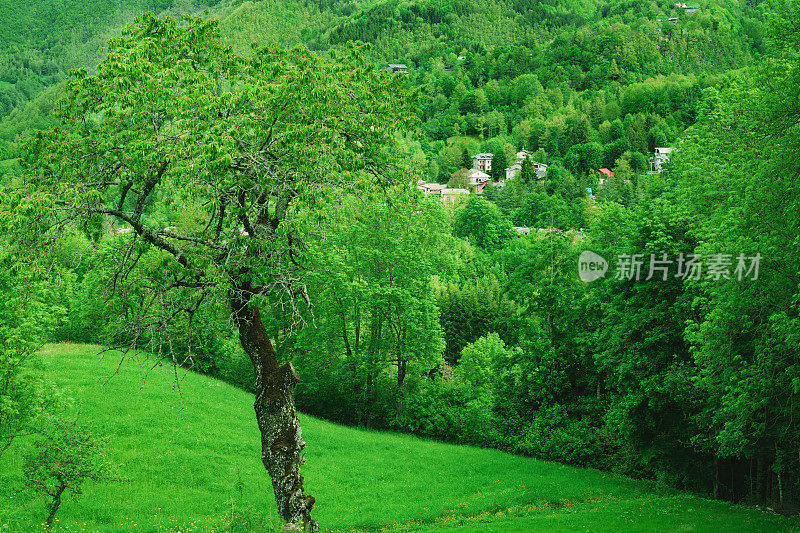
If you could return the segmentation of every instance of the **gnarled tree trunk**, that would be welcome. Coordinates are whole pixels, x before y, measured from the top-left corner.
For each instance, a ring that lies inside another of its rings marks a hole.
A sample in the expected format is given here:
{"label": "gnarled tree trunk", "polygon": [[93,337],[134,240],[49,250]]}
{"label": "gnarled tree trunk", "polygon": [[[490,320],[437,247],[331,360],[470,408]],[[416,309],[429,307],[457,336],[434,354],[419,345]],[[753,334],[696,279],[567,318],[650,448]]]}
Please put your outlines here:
{"label": "gnarled tree trunk", "polygon": [[279,366],[276,353],[264,327],[258,308],[251,304],[246,292],[236,291],[230,298],[234,318],[242,347],[250,358],[255,370],[256,380],[256,398],[254,406],[262,443],[262,461],[271,478],[278,511],[288,528],[298,530],[309,526],[313,531],[318,529],[316,521],[312,520],[310,515],[315,499],[303,491],[303,478],[300,472],[300,466],[304,461],[302,454],[305,444],[294,404],[294,391],[299,377],[290,361]]}

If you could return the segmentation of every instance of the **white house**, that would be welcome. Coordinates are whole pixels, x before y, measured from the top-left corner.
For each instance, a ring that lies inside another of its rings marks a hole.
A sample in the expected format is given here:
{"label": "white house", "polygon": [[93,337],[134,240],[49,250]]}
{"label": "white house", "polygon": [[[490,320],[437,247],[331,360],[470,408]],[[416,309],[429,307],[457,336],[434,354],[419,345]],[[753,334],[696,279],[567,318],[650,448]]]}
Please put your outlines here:
{"label": "white house", "polygon": [[386,69],[393,73],[397,73],[408,74],[408,69],[407,65],[403,64],[388,64]]}
{"label": "white house", "polygon": [[533,155],[532,153],[524,149],[516,153],[516,162],[517,164],[521,164],[524,159]]}
{"label": "white house", "polygon": [[421,189],[426,196],[431,194],[440,195],[442,190],[448,186],[442,184],[436,183],[428,183],[420,180],[417,185],[419,189]]}
{"label": "white house", "polygon": [[512,227],[512,229],[516,230],[518,234],[518,236],[529,235],[531,231],[529,227]]}
{"label": "white house", "polygon": [[[542,179],[546,177],[547,171],[547,165],[545,164],[532,161],[533,167],[536,174],[536,179]],[[517,175],[521,170],[521,165],[522,164],[518,163],[506,169],[506,180],[510,179]]]}
{"label": "white house", "polygon": [[493,154],[491,153],[480,153],[472,156],[473,164],[473,169],[483,172],[487,173],[491,171],[491,165]]}
{"label": "white house", "polygon": [[479,170],[471,169],[468,175],[469,183],[472,186],[476,186],[484,183],[490,180],[492,178],[487,174]]}
{"label": "white house", "polygon": [[[461,188],[448,188],[447,185],[436,183],[429,183],[419,179],[417,186],[422,191],[425,196],[430,196],[438,198],[444,203],[455,203],[459,197],[460,198],[470,194],[469,190]],[[477,185],[476,190],[483,189],[482,185]],[[486,181],[479,182],[484,185],[488,180]]]}
{"label": "white house", "polygon": [[548,168],[546,164],[540,163],[534,161],[533,163],[535,170],[537,179],[543,179],[546,177],[547,173],[547,168]]}
{"label": "white house", "polygon": [[674,148],[668,147],[656,147],[654,152],[650,159],[650,170],[647,174],[656,174],[661,173],[663,165],[669,161],[669,156]]}
{"label": "white house", "polygon": [[521,169],[521,164],[517,163],[517,164],[511,166],[507,168],[506,169],[506,174],[505,179],[508,180],[514,177]]}

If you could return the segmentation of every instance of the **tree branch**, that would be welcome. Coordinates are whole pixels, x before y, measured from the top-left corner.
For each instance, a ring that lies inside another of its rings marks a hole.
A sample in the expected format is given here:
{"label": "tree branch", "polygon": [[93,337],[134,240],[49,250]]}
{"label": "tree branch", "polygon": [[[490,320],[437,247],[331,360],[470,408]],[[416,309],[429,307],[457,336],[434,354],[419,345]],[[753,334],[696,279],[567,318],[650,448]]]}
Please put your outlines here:
{"label": "tree branch", "polygon": [[177,262],[189,270],[194,270],[194,268],[182,249],[166,239],[159,233],[148,228],[141,223],[141,212],[138,217],[136,213],[129,215],[119,210],[108,208],[105,206],[89,207],[89,213],[99,213],[114,216],[130,224],[139,235],[151,244],[173,255]]}

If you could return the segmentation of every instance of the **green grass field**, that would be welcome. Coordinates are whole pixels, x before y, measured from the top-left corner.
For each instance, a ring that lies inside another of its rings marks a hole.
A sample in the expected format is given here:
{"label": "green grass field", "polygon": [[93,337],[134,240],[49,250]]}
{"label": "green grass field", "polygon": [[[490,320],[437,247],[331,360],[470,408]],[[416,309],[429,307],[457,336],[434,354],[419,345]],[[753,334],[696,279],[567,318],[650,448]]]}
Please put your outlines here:
{"label": "green grass field", "polygon": [[[607,532],[783,532],[800,531],[797,520],[718,502],[613,475],[509,455],[497,451],[443,444],[390,433],[355,430],[303,415],[301,420],[307,445],[306,489],[317,498],[315,516],[326,531],[390,531],[481,532],[486,531]],[[111,438],[107,447],[123,481],[107,486],[88,485],[80,502],[65,501],[57,517],[55,531],[152,532],[194,532],[229,531],[233,513],[239,517],[235,531],[264,531],[277,522],[269,482],[260,463],[259,441],[250,395],[221,382],[191,373],[178,372],[182,396],[174,389],[175,374],[168,366],[151,370],[145,361],[128,360],[113,379],[103,385],[120,360],[112,354],[98,358],[96,346],[50,345],[42,352],[41,370],[75,399],[74,409],[82,422],[91,422]],[[0,531],[39,531],[45,518],[44,502],[19,491],[22,441],[0,458]],[[268,527],[247,527],[248,519]]]}

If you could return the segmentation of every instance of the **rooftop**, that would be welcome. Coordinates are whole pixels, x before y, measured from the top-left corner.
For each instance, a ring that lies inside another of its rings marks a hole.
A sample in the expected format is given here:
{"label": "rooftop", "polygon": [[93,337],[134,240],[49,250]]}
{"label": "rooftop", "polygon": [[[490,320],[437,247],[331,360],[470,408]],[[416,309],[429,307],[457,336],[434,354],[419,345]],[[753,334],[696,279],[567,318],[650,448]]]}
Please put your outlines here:
{"label": "rooftop", "polygon": [[602,168],[597,170],[597,172],[599,172],[609,177],[613,177],[613,172],[611,171],[607,168]]}
{"label": "rooftop", "polygon": [[468,175],[468,177],[472,178],[481,179],[489,179],[490,177],[489,175],[479,170],[475,169],[471,169]]}

